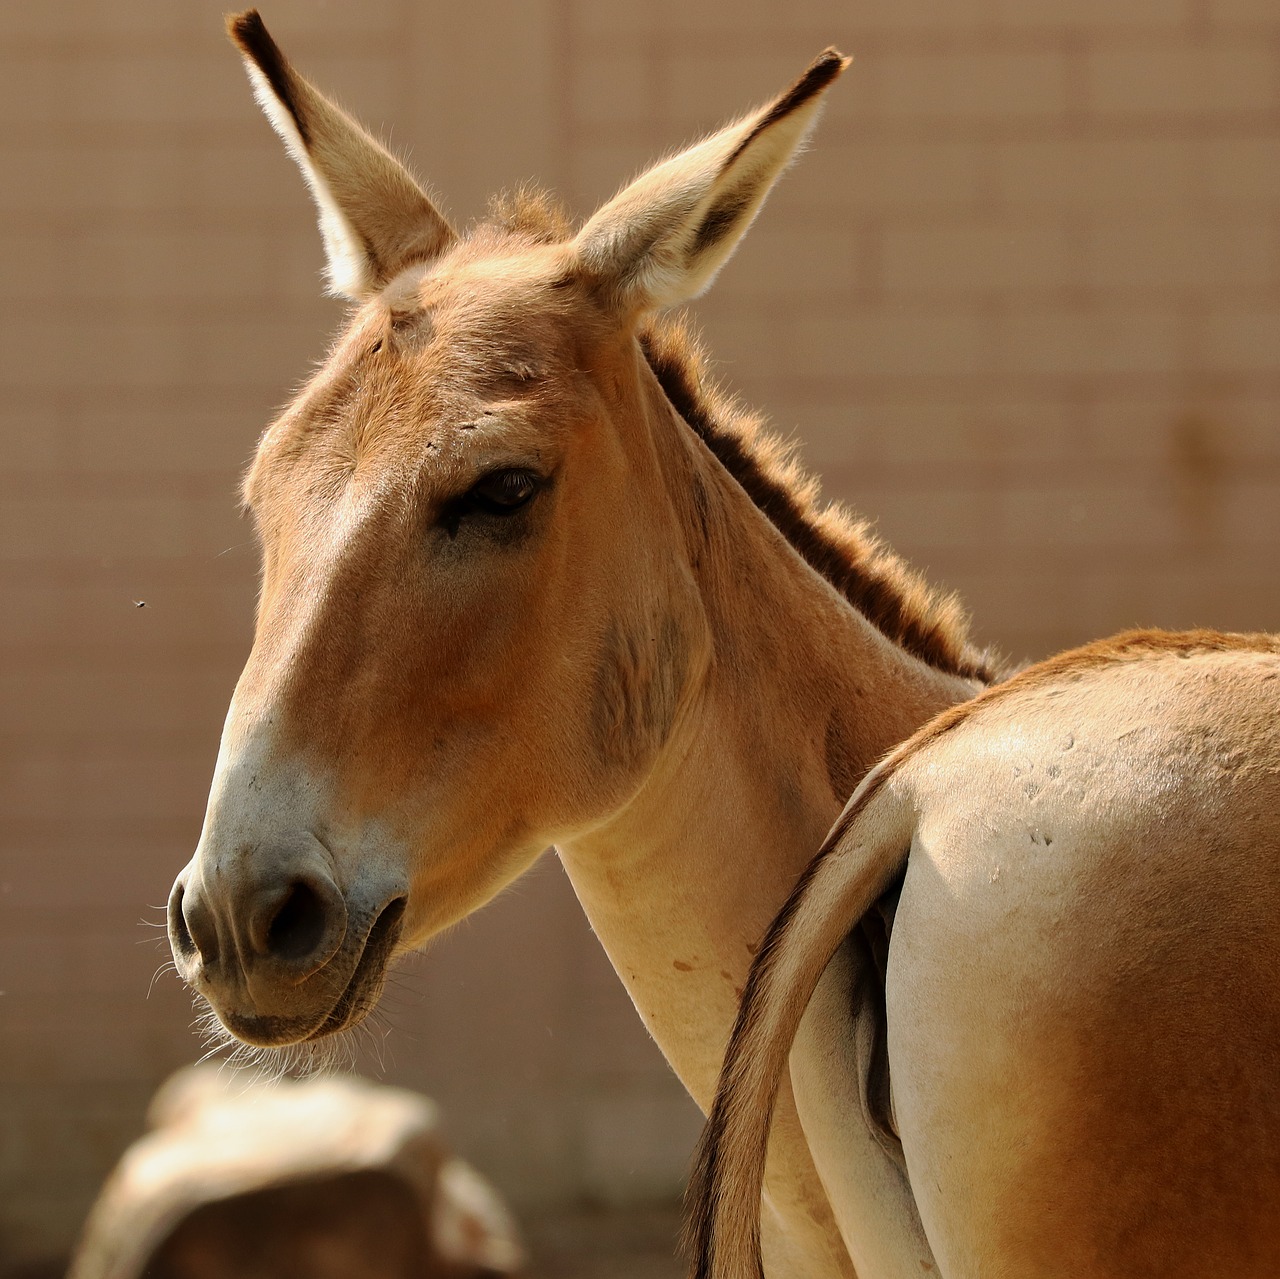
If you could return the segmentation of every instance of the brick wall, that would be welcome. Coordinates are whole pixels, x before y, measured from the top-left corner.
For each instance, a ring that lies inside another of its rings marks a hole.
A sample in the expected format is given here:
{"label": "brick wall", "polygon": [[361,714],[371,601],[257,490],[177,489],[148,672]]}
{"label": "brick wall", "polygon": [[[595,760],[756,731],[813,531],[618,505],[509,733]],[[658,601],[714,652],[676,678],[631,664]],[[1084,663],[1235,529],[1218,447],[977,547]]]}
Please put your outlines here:
{"label": "brick wall", "polygon": [[[982,639],[1027,657],[1134,623],[1280,628],[1280,13],[1273,0],[542,0],[443,7],[424,0],[274,0],[265,16],[303,67],[407,152],[463,221],[493,188],[534,175],[586,212],[650,159],[780,88],[828,42],[855,53],[807,159],[792,172],[698,314],[729,381],[798,437],[832,493],[853,501],[901,551],[967,597]],[[247,647],[256,555],[234,505],[235,479],[261,425],[322,350],[340,311],[319,296],[320,247],[302,186],[254,107],[211,0],[67,0],[0,10],[0,383],[0,1244],[0,1259],[64,1247],[99,1179],[134,1131],[150,1088],[194,1052],[183,994],[167,975],[145,996],[159,953],[143,928],[195,841],[224,706]],[[444,1100],[457,1141],[523,1202],[655,1195],[675,1185],[694,1124],[631,1012],[551,863],[407,971],[390,1000],[387,1072]]]}

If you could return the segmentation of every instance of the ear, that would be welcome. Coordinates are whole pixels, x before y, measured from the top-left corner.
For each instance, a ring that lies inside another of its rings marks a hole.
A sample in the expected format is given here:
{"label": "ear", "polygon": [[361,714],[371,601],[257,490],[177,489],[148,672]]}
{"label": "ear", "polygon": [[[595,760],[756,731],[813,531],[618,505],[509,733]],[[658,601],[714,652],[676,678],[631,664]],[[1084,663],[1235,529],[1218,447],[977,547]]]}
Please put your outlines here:
{"label": "ear", "polygon": [[576,270],[611,293],[616,304],[628,311],[680,304],[702,294],[731,255],[763,203],[772,186],[799,149],[816,121],[824,91],[851,61],[832,48],[820,55],[793,87],[764,108],[650,170],[609,201],[589,221],[575,240]]}
{"label": "ear", "polygon": [[455,237],[454,232],[407,170],[340,108],[323,96],[291,67],[267,31],[256,9],[227,18],[227,30],[242,54],[256,98],[303,173],[317,206],[328,262],[327,271],[332,291],[358,301],[372,295],[407,265],[437,257]]}

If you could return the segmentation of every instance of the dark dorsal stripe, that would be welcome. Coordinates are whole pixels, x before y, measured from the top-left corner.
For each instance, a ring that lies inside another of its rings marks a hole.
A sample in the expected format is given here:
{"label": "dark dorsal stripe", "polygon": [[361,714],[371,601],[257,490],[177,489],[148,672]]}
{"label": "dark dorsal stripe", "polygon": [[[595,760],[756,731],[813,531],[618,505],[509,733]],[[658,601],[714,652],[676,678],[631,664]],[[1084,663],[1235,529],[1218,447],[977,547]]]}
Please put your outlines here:
{"label": "dark dorsal stripe", "polygon": [[779,446],[760,430],[758,420],[738,409],[704,381],[701,354],[682,325],[658,320],[640,336],[642,349],[657,379],[681,418],[689,425],[798,553],[886,636],[929,665],[953,675],[991,683],[1001,676],[997,661],[970,643],[963,614],[953,599],[935,593],[896,555],[886,549],[862,526],[842,514],[837,520],[823,519],[808,490],[806,478],[795,467],[780,468],[775,458]]}

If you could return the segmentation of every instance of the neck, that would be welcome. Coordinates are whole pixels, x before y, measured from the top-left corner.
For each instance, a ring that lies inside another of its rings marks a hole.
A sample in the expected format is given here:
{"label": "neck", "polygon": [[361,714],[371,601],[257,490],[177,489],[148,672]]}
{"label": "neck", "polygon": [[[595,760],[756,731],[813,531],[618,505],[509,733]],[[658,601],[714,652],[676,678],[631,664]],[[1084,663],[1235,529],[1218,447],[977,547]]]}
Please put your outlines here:
{"label": "neck", "polygon": [[708,1109],[754,950],[858,781],[879,758],[939,710],[975,694],[975,683],[933,669],[891,642],[801,560],[698,439],[676,420],[656,442],[673,504],[680,509],[682,495],[696,492],[702,544],[687,558],[703,600],[712,650],[702,683],[691,695],[652,771],[633,798],[603,826],[561,848],[562,860],[595,930],[651,1033],[699,1106]]}

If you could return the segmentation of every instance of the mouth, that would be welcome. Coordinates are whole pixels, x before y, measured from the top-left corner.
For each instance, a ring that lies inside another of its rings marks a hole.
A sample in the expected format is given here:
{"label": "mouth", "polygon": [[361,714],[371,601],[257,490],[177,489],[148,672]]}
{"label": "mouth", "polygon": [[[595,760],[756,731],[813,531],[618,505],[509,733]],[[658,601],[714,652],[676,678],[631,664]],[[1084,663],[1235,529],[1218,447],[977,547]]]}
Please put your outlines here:
{"label": "mouth", "polygon": [[406,898],[396,898],[378,915],[366,936],[363,949],[345,989],[324,1021],[302,1041],[309,1042],[342,1032],[363,1019],[376,1006],[384,987],[390,958],[401,934],[406,904]]}
{"label": "mouth", "polygon": [[343,990],[326,1015],[317,1023],[313,1017],[243,1017],[220,1011],[219,1016],[227,1030],[240,1040],[253,1046],[271,1048],[314,1042],[347,1030],[364,1018],[376,1006],[385,982],[389,961],[401,934],[407,900],[402,897],[395,899],[381,911],[366,934],[359,957]]}

